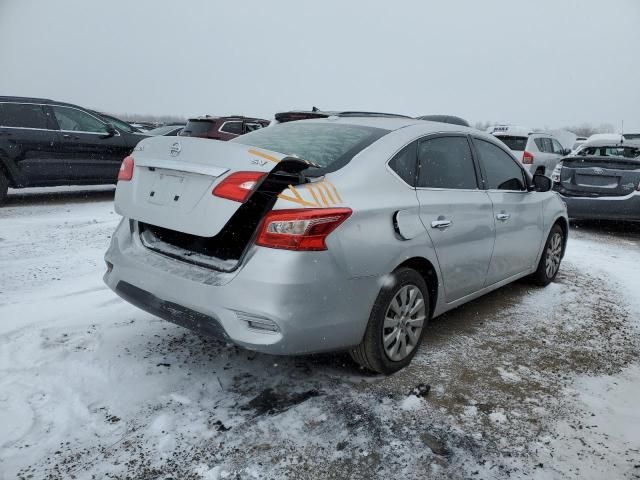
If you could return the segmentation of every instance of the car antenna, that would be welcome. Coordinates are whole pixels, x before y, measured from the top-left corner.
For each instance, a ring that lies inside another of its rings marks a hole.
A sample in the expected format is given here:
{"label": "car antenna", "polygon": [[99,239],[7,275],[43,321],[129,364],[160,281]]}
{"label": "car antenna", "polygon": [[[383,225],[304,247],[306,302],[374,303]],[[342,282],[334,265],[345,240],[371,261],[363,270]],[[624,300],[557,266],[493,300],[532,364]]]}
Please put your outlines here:
{"label": "car antenna", "polygon": [[624,143],[624,119],[622,119],[621,122],[621,140],[620,142],[621,144]]}

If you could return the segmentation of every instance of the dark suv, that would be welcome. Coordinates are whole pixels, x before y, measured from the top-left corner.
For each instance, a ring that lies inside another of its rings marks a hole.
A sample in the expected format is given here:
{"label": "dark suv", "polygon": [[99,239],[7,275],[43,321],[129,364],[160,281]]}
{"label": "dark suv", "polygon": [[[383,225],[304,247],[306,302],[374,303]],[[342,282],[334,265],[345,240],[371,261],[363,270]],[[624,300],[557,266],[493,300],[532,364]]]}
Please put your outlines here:
{"label": "dark suv", "polygon": [[185,127],[179,134],[181,136],[186,136],[206,138],[226,141],[255,130],[268,126],[270,122],[263,119],[239,116],[217,117],[207,115],[202,117],[193,118],[189,119]]}
{"label": "dark suv", "polygon": [[122,161],[145,135],[127,131],[111,123],[99,114],[75,105],[44,99],[0,96],[0,203],[5,199],[8,187],[17,188],[43,186],[105,184],[115,184]]}

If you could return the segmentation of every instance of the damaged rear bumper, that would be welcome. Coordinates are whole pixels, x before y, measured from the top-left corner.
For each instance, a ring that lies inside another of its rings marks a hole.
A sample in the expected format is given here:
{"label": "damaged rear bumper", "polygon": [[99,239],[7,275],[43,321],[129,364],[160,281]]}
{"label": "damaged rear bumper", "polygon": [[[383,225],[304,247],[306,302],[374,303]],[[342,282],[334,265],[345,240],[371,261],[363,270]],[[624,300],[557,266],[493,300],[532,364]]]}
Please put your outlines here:
{"label": "damaged rear bumper", "polygon": [[350,278],[342,261],[327,251],[315,252],[296,252],[251,246],[241,267],[231,272],[223,272],[187,263],[148,249],[142,244],[134,222],[123,221],[115,233],[104,259],[113,266],[104,276],[105,283],[125,300],[148,312],[189,329],[228,341],[249,349],[272,354],[297,354],[346,349],[358,344],[364,335],[371,308],[379,290],[377,277]]}

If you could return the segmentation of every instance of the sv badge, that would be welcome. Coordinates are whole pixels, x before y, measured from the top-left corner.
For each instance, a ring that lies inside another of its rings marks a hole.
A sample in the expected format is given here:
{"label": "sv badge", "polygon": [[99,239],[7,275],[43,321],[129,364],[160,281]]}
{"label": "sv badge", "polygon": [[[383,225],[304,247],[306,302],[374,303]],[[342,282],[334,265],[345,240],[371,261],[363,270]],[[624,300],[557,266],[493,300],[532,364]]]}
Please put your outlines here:
{"label": "sv badge", "polygon": [[263,166],[267,163],[267,160],[258,159],[256,158],[252,158],[251,161],[251,163],[256,165]]}

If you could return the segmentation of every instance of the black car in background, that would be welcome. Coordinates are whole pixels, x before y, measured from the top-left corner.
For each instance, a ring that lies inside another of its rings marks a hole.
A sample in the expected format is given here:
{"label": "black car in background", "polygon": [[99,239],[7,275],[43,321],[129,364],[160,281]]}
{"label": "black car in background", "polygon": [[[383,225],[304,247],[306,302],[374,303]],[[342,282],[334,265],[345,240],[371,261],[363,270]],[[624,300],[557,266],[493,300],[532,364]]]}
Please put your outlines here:
{"label": "black car in background", "polygon": [[167,125],[164,125],[145,132],[147,135],[154,136],[177,136],[184,128],[186,124],[171,124]]}
{"label": "black car in background", "polygon": [[114,124],[101,114],[75,105],[46,99],[0,96],[0,202],[4,201],[9,187],[13,188],[70,185],[116,184],[119,167],[122,161],[145,135]]}

